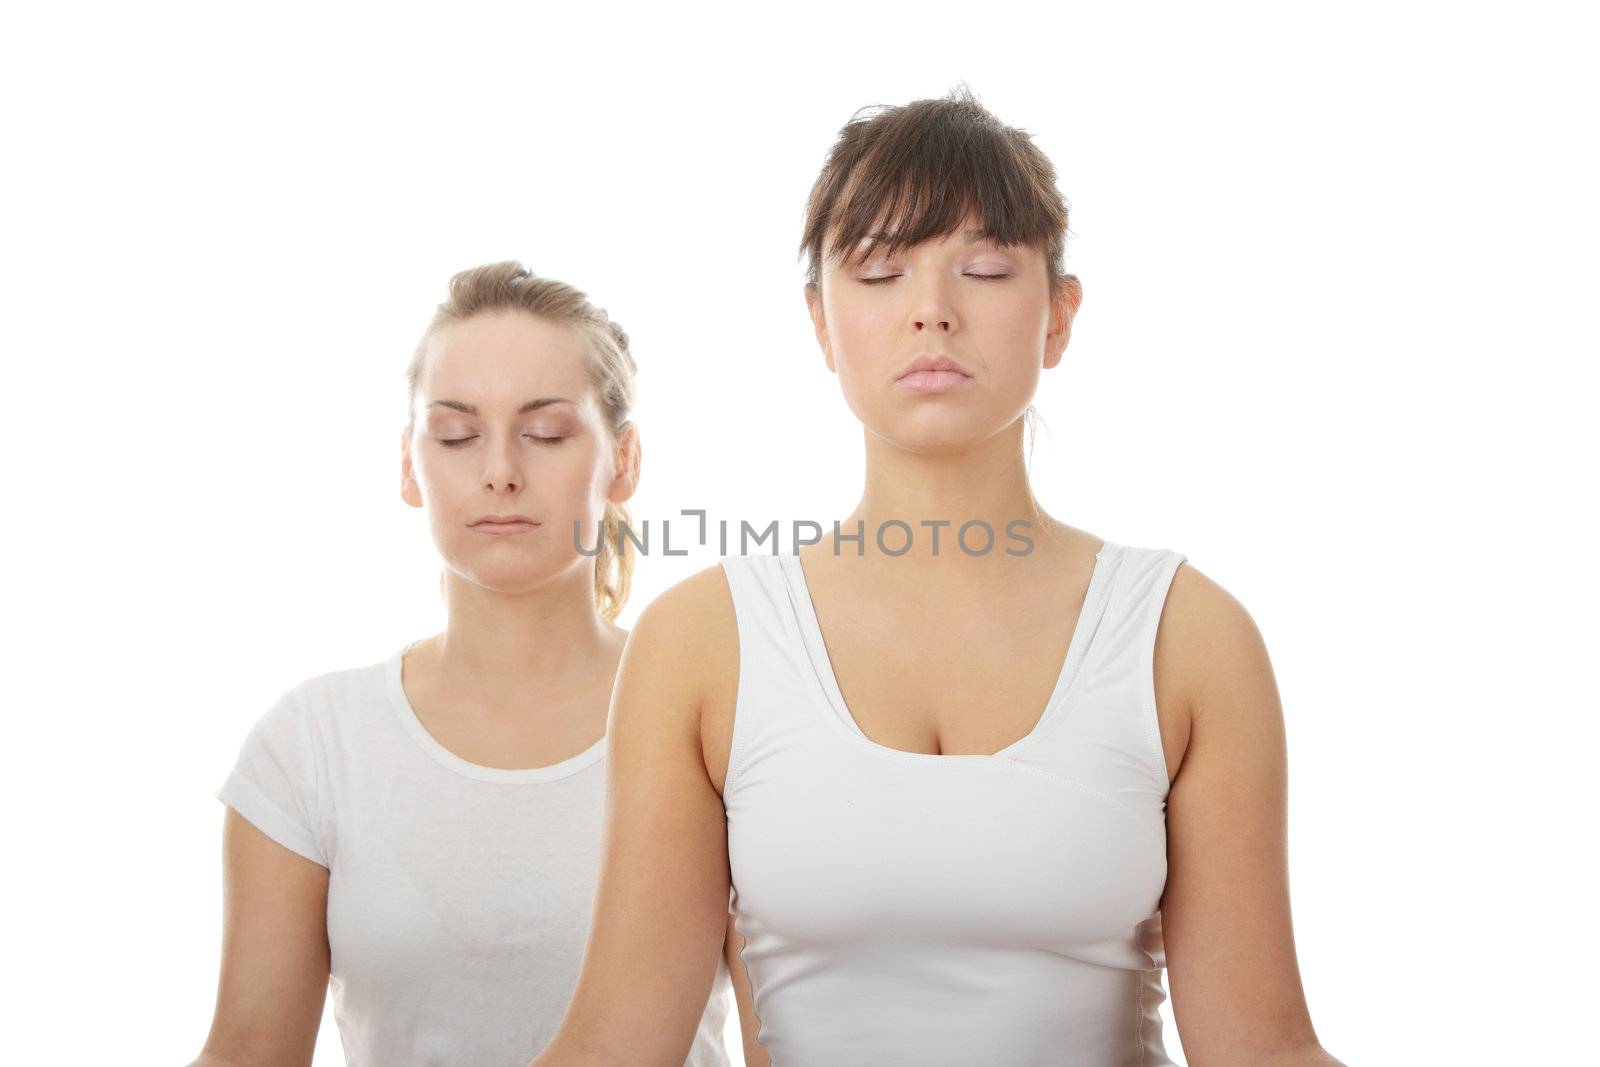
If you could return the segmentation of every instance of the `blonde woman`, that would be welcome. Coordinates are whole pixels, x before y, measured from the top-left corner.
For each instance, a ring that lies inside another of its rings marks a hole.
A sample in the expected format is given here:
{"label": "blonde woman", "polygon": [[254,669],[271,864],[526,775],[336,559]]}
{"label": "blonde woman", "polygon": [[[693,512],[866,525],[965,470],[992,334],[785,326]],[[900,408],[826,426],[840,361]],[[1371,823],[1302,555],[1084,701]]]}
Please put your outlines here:
{"label": "blonde woman", "polygon": [[[400,495],[425,512],[443,562],[447,627],[369,665],[315,676],[287,690],[256,723],[218,796],[225,802],[225,933],[216,1014],[198,1065],[310,1063],[329,981],[348,1065],[521,1065],[550,1038],[572,992],[586,936],[599,856],[608,704],[626,633],[613,622],[627,598],[633,559],[618,532],[641,467],[638,430],[630,420],[635,368],[624,331],[573,287],[507,261],[457,274],[408,367],[410,413],[400,441]],[[723,1067],[729,974],[719,962],[675,1063]]]}
{"label": "blonde woman", "polygon": [[[867,478],[856,510],[798,552],[733,556],[667,590],[637,620],[614,696],[607,843],[591,938],[572,1005],[538,1067],[670,1065],[683,1055],[721,958],[730,886],[763,1045],[779,1067],[1168,1065],[1159,1013],[1166,967],[1183,1048],[1192,1067],[1329,1067],[1305,1005],[1291,931],[1285,859],[1285,740],[1281,710],[1263,641],[1242,605],[1173,550],[1108,541],[1042,513],[1028,483],[1023,426],[1041,374],[1061,363],[1083,288],[1062,266],[1068,214],[1050,162],[1029,139],[961,92],[863,116],[845,126],[812,190],[802,244],[812,267],[804,291],[822,358],[863,427]],[[1136,394],[1100,398],[1122,412],[1130,434],[1152,434]]]}

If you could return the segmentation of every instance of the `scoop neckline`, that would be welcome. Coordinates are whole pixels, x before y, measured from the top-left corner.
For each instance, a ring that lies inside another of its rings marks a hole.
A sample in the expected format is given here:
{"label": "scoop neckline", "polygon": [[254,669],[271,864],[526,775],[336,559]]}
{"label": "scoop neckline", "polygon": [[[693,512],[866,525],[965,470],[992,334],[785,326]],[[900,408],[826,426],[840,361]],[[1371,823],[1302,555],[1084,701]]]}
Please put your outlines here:
{"label": "scoop neckline", "polygon": [[607,735],[603,734],[591,746],[557,763],[531,768],[495,768],[468,761],[447,748],[432,735],[421,722],[404,691],[402,677],[403,658],[420,640],[408,643],[392,653],[384,665],[385,683],[391,706],[404,729],[421,749],[438,763],[457,774],[481,781],[504,784],[529,784],[551,782],[569,777],[597,763],[605,755]]}
{"label": "scoop neckline", "polygon": [[857,745],[877,755],[900,760],[949,763],[1000,762],[1013,758],[1037,741],[1056,720],[1071,691],[1106,604],[1111,558],[1121,546],[1105,540],[1097,551],[1082,604],[1052,690],[1038,719],[1025,734],[993,753],[927,753],[898,749],[873,740],[865,734],[845,701],[829,656],[798,553],[780,555],[780,566],[799,620],[802,638],[815,673],[832,711],[824,716],[841,733]]}

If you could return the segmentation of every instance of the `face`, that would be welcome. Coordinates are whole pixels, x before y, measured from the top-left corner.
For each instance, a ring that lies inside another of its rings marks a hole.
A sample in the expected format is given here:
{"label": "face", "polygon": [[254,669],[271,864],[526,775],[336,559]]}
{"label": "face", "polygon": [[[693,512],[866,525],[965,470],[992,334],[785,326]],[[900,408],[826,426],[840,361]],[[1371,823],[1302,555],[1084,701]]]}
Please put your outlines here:
{"label": "face", "polygon": [[[829,258],[819,277],[821,293],[807,289],[808,306],[828,367],[838,375],[848,406],[869,430],[908,449],[926,452],[957,451],[1012,426],[1024,414],[1036,390],[1041,371],[1060,362],[1077,302],[1077,290],[1065,288],[1052,300],[1044,254],[1036,248],[1001,246],[981,239],[976,220],[968,219],[953,233],[890,256],[879,250],[862,259],[861,249],[839,260]],[[942,361],[947,370],[913,370],[919,357]]]}
{"label": "face", "polygon": [[[572,526],[577,521],[583,548],[593,550],[606,501],[622,502],[631,496],[639,469],[638,435],[631,423],[613,437],[588,374],[580,340],[571,330],[518,310],[484,312],[435,332],[426,349],[411,431],[402,435],[402,498],[415,507],[426,507],[435,544],[453,572],[502,593],[525,591],[566,573],[592,573],[594,558],[578,552]],[[528,522],[501,525],[485,521],[497,517],[520,517]]]}

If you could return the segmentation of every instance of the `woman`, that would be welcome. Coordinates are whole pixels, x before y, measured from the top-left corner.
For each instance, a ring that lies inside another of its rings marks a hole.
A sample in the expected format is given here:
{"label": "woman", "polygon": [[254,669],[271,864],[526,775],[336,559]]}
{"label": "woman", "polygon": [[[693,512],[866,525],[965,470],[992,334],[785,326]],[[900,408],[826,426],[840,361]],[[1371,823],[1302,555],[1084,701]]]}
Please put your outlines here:
{"label": "woman", "polygon": [[[443,560],[447,627],[368,666],[323,674],[292,687],[257,721],[218,797],[225,802],[225,935],[219,992],[211,1033],[196,1064],[310,1062],[330,978],[347,1063],[364,1067],[416,1064],[521,1065],[550,1038],[573,989],[589,919],[599,852],[608,702],[626,633],[613,622],[626,600],[633,561],[619,532],[641,465],[637,428],[630,422],[635,370],[625,333],[576,289],[507,261],[456,274],[408,369],[410,417],[401,437],[401,497],[425,511]],[[729,978],[720,963],[689,1025],[694,1035],[674,1062],[719,1067],[728,1063],[723,1044]]]}
{"label": "woman", "polygon": [[646,608],[631,635],[614,696],[605,854],[590,940],[572,1005],[537,1065],[673,1063],[690,1044],[696,1012],[716,970],[730,885],[762,1041],[779,1067],[1168,1063],[1160,1028],[1163,964],[1190,1065],[1330,1065],[1309,1020],[1295,960],[1285,874],[1285,743],[1279,702],[1261,636],[1238,601],[1172,551],[1109,542],[1041,513],[1030,489],[1023,453],[1024,417],[1042,371],[1060,363],[1083,291],[1061,266],[1068,217],[1050,163],[1023,132],[1003,126],[964,91],[859,118],[846,125],[811,193],[802,246],[812,266],[804,291],[820,348],[865,432],[867,484],[859,505],[829,538],[792,555],[730,557],[673,587]]}

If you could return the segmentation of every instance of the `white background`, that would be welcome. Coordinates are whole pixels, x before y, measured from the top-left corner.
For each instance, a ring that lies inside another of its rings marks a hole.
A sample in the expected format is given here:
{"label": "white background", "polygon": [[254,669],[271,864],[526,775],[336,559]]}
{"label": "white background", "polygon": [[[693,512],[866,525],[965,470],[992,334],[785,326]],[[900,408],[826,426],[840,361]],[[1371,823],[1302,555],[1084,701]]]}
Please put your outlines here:
{"label": "white background", "polygon": [[[404,364],[451,272],[504,257],[579,285],[627,328],[639,363],[645,466],[635,517],[832,518],[848,514],[860,490],[862,441],[805,322],[796,249],[804,197],[838,128],[861,106],[942,95],[960,81],[1052,156],[1072,210],[1068,262],[1087,292],[1064,363],[1043,377],[1033,486],[1049,513],[1112,541],[1175,548],[1245,603],[1268,640],[1288,720],[1292,905],[1304,984],[1323,1045],[1350,1064],[1592,1062],[1591,763],[1594,755],[1596,282],[1595,35],[1574,4],[1013,5],[1009,3],[702,7],[202,5],[34,5],[3,25],[5,380],[7,993],[9,1062],[181,1064],[198,1052],[210,1020],[220,945],[220,786],[248,727],[282,689],[314,673],[368,663],[443,624],[425,519],[397,497]],[[716,560],[716,544],[643,562],[624,624],[659,590]],[[317,1063],[342,1062],[329,1010]]]}

